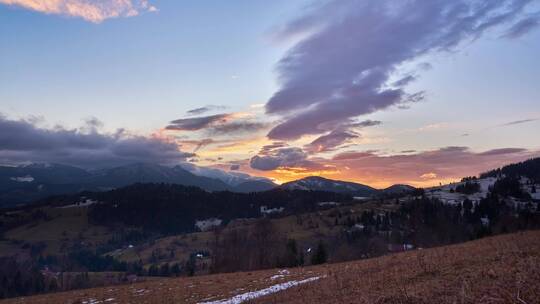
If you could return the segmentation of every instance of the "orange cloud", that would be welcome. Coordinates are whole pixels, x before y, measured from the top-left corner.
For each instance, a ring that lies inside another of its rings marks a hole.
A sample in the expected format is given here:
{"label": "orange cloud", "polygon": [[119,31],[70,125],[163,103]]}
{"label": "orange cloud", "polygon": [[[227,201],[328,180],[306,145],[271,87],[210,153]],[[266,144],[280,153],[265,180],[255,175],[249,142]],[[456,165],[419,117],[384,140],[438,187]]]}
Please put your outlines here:
{"label": "orange cloud", "polygon": [[150,5],[147,0],[99,0],[95,1],[75,0],[0,0],[2,4],[19,6],[47,14],[57,14],[75,17],[79,17],[91,22],[98,23],[110,18],[125,17],[135,16],[144,11],[151,12],[157,11],[156,7]]}
{"label": "orange cloud", "polygon": [[427,187],[457,181],[466,176],[477,175],[488,170],[512,163],[539,156],[540,152],[514,148],[510,149],[498,149],[481,152],[475,152],[465,147],[448,147],[440,149],[422,152],[383,156],[377,154],[373,151],[358,152],[354,151],[337,154],[332,159],[322,158],[311,158],[297,165],[286,167],[282,166],[270,171],[261,171],[250,168],[247,160],[242,162],[241,170],[251,174],[264,176],[272,179],[280,183],[313,175],[329,178],[362,183],[378,188],[384,188],[394,184],[408,184],[418,187]]}

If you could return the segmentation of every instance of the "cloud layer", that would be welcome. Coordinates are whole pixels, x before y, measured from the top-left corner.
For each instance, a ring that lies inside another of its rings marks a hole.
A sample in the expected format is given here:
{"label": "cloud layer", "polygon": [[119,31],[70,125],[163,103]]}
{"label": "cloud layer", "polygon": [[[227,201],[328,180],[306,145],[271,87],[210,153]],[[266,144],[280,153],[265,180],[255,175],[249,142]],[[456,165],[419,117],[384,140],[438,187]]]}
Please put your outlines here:
{"label": "cloud layer", "polygon": [[411,1],[389,0],[370,1],[358,0],[332,0],[313,7],[303,16],[289,23],[278,35],[284,39],[302,34],[305,38],[301,39],[280,61],[277,67],[281,87],[266,104],[267,113],[280,115],[284,120],[269,132],[268,137],[275,140],[292,140],[308,134],[321,134],[334,131],[328,128],[328,124],[338,127],[339,122],[393,106],[407,107],[406,103],[413,102],[423,99],[423,92],[407,93],[403,86],[415,80],[414,76],[408,75],[396,81],[391,80],[402,64],[416,60],[427,54],[444,51],[451,51],[462,42],[476,39],[492,28],[501,27],[508,37],[518,37],[538,25],[538,15],[526,15],[524,11],[530,0],[492,0],[488,1],[472,0],[415,0]]}
{"label": "cloud layer", "polygon": [[5,163],[40,162],[61,163],[90,168],[120,165],[137,162],[149,162],[163,164],[173,164],[192,156],[193,154],[181,152],[176,144],[157,137],[148,137],[131,135],[121,129],[113,134],[100,133],[96,128],[96,120],[88,120],[88,125],[79,129],[67,129],[60,127],[52,129],[39,128],[31,122],[24,120],[11,120],[0,115],[0,162]]}
{"label": "cloud layer", "polygon": [[125,17],[129,17],[138,15],[143,12],[153,12],[158,10],[146,0],[0,0],[0,3],[10,5],[18,6],[48,14],[57,14],[75,17],[79,17],[91,22],[98,23],[110,18]]}
{"label": "cloud layer", "polygon": [[[436,185],[440,182],[447,183],[459,180],[463,177],[474,175],[508,164],[513,163],[540,156],[540,152],[517,148],[503,148],[478,152],[473,151],[467,147],[455,146],[420,152],[408,151],[399,154],[389,155],[383,155],[375,151],[350,151],[339,153],[331,158],[309,158],[305,159],[285,158],[278,158],[285,153],[279,153],[272,158],[263,158],[263,160],[272,161],[269,165],[282,164],[273,171],[262,171],[250,170],[251,173],[264,175],[271,178],[275,178],[283,182],[313,175],[321,175],[327,177],[358,182],[381,188],[387,187],[394,184],[410,184],[416,186],[423,187]],[[302,155],[298,150],[295,155]],[[251,163],[252,167],[254,162],[252,157]],[[283,161],[283,159],[293,161]]]}

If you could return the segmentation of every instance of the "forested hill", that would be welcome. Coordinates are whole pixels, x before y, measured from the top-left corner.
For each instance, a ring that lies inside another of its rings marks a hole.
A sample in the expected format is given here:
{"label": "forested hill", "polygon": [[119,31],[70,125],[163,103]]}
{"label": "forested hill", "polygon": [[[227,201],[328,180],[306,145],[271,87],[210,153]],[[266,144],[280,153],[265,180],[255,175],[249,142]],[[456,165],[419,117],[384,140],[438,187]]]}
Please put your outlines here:
{"label": "forested hill", "polygon": [[211,218],[217,218],[227,222],[232,219],[241,218],[256,218],[262,216],[261,207],[265,206],[269,210],[275,210],[282,215],[305,212],[315,210],[318,202],[338,202],[349,201],[353,199],[348,195],[329,192],[274,189],[269,191],[252,193],[236,193],[227,191],[217,192],[207,192],[199,188],[170,184],[136,184],[129,186],[105,192],[87,192],[77,195],[52,197],[42,201],[38,205],[48,205],[71,204],[83,200],[98,202],[90,206],[89,219],[97,224],[107,225],[117,223],[122,223],[128,225],[166,234],[188,232],[194,231],[196,220],[203,220]]}
{"label": "forested hill", "polygon": [[497,177],[500,175],[504,175],[508,177],[526,177],[530,179],[536,183],[540,182],[540,157],[521,162],[509,165],[493,170],[487,172],[480,175],[481,178],[492,177]]}

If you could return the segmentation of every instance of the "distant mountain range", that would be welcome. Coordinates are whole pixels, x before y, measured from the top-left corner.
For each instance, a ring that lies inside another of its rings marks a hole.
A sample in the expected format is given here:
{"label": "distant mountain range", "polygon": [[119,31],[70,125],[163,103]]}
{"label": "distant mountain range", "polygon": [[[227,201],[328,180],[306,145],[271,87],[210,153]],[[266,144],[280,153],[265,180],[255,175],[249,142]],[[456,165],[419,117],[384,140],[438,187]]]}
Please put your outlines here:
{"label": "distant mountain range", "polygon": [[268,179],[252,177],[246,174],[236,173],[230,173],[220,170],[195,170],[195,166],[186,168],[182,166],[168,167],[159,165],[138,163],[114,168],[90,171],[70,166],[58,164],[34,164],[14,167],[0,166],[0,206],[11,206],[26,203],[52,195],[75,193],[83,191],[104,191],[137,183],[160,183],[179,184],[189,186],[195,186],[208,191],[225,191],[242,192],[265,191],[277,186]]}
{"label": "distant mountain range", "polygon": [[402,185],[397,185],[381,190],[357,183],[328,179],[314,176],[305,178],[278,186],[268,179],[263,177],[255,177],[244,173],[197,166],[192,164],[186,163],[171,167],[152,164],[138,163],[117,167],[91,171],[71,166],[59,164],[34,164],[19,166],[0,166],[0,207],[6,207],[27,203],[53,195],[77,193],[83,191],[105,191],[137,183],[164,183],[198,187],[207,191],[257,192],[270,190],[277,187],[284,189],[297,190],[326,191],[365,197],[381,194],[387,194],[392,195],[414,190],[412,186]]}

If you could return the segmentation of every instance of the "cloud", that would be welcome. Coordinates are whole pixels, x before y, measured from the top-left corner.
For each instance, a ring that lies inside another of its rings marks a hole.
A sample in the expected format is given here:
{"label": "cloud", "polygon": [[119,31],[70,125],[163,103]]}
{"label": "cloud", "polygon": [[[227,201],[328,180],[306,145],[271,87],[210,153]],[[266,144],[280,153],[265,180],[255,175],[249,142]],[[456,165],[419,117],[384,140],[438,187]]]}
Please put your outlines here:
{"label": "cloud", "polygon": [[219,143],[219,142],[214,140],[210,138],[203,138],[205,139],[195,140],[180,140],[180,142],[183,146],[187,145],[193,147],[193,153],[195,153],[201,149],[209,145]]}
{"label": "cloud", "polygon": [[534,119],[526,119],[513,121],[499,125],[499,126],[503,127],[504,126],[511,126],[515,125],[522,124],[530,122],[538,121],[538,119],[536,118]]}
{"label": "cloud", "polygon": [[537,13],[536,15],[525,18],[515,23],[503,36],[503,37],[507,38],[514,39],[518,38],[526,34],[534,29],[540,25],[540,13]]}
{"label": "cloud", "polygon": [[[529,0],[495,0],[489,1],[469,0],[400,1],[396,0],[365,1],[361,0],[330,0],[311,6],[305,14],[286,25],[277,36],[284,40],[293,37],[302,37],[277,64],[280,87],[266,104],[266,113],[279,115],[284,119],[267,134],[269,138],[275,140],[293,140],[305,135],[321,134],[330,131],[322,126],[328,122],[343,121],[396,105],[407,109],[407,103],[423,100],[426,94],[422,92],[407,93],[402,86],[392,87],[389,83],[392,77],[404,63],[416,60],[427,54],[455,50],[460,43],[477,39],[486,31],[513,21],[521,17]],[[413,78],[404,78],[397,84],[404,85],[410,82]]]}
{"label": "cloud", "polygon": [[337,130],[325,135],[321,136],[316,139],[309,144],[304,147],[309,153],[316,153],[332,151],[343,144],[347,143],[349,140],[360,137],[358,134],[348,131],[343,131]]}
{"label": "cloud", "polygon": [[478,155],[483,156],[491,156],[502,155],[515,154],[527,152],[527,150],[526,149],[518,148],[501,148],[499,149],[495,149],[483,152],[478,154]]}
{"label": "cloud", "polygon": [[186,112],[186,114],[191,116],[192,115],[200,115],[211,111],[218,110],[223,110],[227,108],[226,106],[210,105],[202,107],[189,110]]}
{"label": "cloud", "polygon": [[436,179],[438,177],[436,173],[431,172],[429,173],[425,173],[420,176],[421,179],[429,180],[430,179]]}
{"label": "cloud", "polygon": [[252,121],[235,121],[221,124],[217,124],[209,128],[207,131],[209,134],[218,135],[229,135],[234,133],[256,132],[268,127],[267,123]]}
{"label": "cloud", "polygon": [[302,164],[304,164],[308,156],[306,152],[299,148],[294,147],[276,148],[266,146],[262,148],[262,149],[260,154],[255,156],[250,159],[250,167],[256,169],[265,171],[272,170],[276,169],[280,167],[290,167]]}
{"label": "cloud", "polygon": [[343,152],[336,155],[331,159],[336,160],[347,160],[358,159],[363,158],[370,157],[374,156],[373,152],[368,151],[364,152],[354,152],[350,151],[352,152]]}
{"label": "cloud", "polygon": [[47,14],[57,14],[74,17],[79,17],[87,21],[95,23],[99,23],[107,19],[121,17],[129,17],[138,15],[143,12],[154,12],[158,9],[145,0],[0,0],[1,4],[18,6]]}
{"label": "cloud", "polygon": [[113,134],[101,133],[92,127],[96,121],[90,121],[90,127],[86,125],[78,129],[66,129],[58,126],[52,129],[40,128],[29,121],[23,120],[11,120],[0,115],[0,162],[7,163],[38,162],[64,163],[84,167],[102,167],[139,162],[150,162],[164,164],[175,163],[195,155],[180,151],[176,144],[157,137],[148,137],[131,135],[122,129]]}
{"label": "cloud", "polygon": [[416,186],[426,186],[458,180],[465,176],[475,175],[503,165],[520,161],[530,158],[540,156],[540,152],[517,148],[507,148],[497,149],[480,152],[475,152],[466,147],[453,146],[432,150],[413,153],[409,151],[394,155],[378,155],[372,151],[360,152],[356,151],[337,153],[331,160],[317,159],[318,164],[331,164],[340,168],[349,168],[349,170],[341,170],[340,178],[359,181],[368,184],[384,186],[399,183],[410,183]]}
{"label": "cloud", "polygon": [[238,164],[234,164],[230,166],[229,170],[234,171],[239,170],[241,166]]}
{"label": "cloud", "polygon": [[368,127],[376,126],[382,124],[382,121],[366,120],[358,122],[351,120],[347,122],[330,122],[325,124],[320,128],[331,129],[332,131],[319,137],[310,143],[304,146],[304,149],[311,154],[333,151],[344,144],[348,143],[356,138],[360,138],[361,136],[356,130]]}
{"label": "cloud", "polygon": [[230,119],[232,114],[215,114],[217,115],[205,116],[201,117],[189,118],[178,119],[170,122],[170,125],[166,126],[166,130],[185,131],[194,131],[204,129],[216,123],[222,123],[226,122]]}

